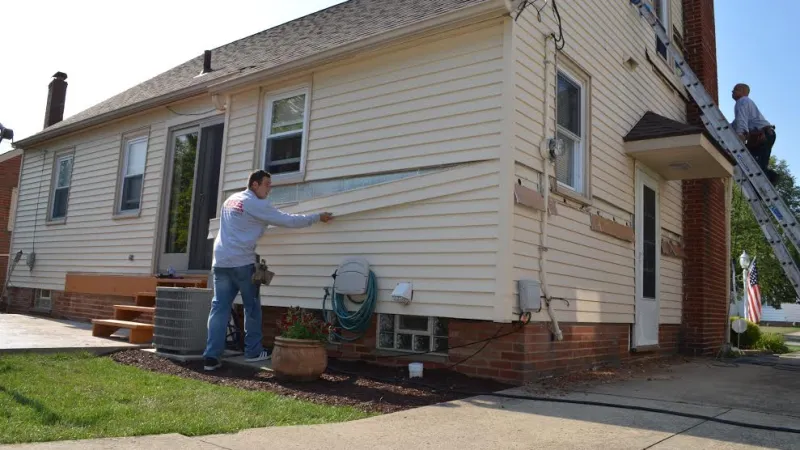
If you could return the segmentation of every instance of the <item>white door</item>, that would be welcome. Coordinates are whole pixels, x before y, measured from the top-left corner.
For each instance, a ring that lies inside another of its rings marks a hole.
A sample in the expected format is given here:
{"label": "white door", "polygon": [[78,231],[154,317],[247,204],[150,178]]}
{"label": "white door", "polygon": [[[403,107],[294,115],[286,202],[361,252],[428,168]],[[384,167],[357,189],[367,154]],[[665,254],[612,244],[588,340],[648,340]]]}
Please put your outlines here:
{"label": "white door", "polygon": [[661,241],[660,222],[659,186],[656,180],[640,169],[636,170],[636,206],[635,221],[636,283],[635,320],[632,344],[633,349],[658,345],[660,298],[660,245]]}

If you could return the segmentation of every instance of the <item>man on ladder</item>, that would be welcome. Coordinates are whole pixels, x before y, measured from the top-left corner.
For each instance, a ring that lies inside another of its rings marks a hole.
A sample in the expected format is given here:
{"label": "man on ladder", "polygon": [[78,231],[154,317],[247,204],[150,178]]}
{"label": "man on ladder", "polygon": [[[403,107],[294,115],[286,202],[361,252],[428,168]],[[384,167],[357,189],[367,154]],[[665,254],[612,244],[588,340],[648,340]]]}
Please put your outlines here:
{"label": "man on ladder", "polygon": [[749,98],[750,89],[748,85],[740,83],[733,87],[732,96],[736,103],[734,109],[735,118],[732,124],[733,129],[740,137],[770,182],[775,185],[778,179],[778,174],[768,167],[772,148],[776,140],[775,127],[767,121],[761,113],[753,100]]}

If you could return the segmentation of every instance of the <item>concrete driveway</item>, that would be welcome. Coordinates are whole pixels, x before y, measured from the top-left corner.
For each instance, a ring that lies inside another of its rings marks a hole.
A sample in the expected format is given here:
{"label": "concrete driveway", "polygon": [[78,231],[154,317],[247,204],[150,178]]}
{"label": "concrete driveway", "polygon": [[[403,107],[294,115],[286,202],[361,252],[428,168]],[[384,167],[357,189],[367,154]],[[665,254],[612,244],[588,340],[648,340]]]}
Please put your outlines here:
{"label": "concrete driveway", "polygon": [[[565,449],[748,449],[762,448],[800,449],[800,434],[761,430],[660,413],[605,407],[500,398],[488,396],[467,399],[348,423],[314,426],[280,427],[247,430],[234,434],[206,436],[193,438],[177,435],[39,444],[8,447],[23,449],[74,449],[89,450],[105,448],[192,449],[252,449],[269,448],[292,449],[519,449],[542,448]],[[761,364],[780,363],[780,367],[746,364],[728,365],[702,360],[675,367],[648,377],[573,391],[560,398],[655,408],[748,423],[791,428],[800,431],[800,359],[778,359]],[[508,392],[514,394],[535,395],[523,387]]]}

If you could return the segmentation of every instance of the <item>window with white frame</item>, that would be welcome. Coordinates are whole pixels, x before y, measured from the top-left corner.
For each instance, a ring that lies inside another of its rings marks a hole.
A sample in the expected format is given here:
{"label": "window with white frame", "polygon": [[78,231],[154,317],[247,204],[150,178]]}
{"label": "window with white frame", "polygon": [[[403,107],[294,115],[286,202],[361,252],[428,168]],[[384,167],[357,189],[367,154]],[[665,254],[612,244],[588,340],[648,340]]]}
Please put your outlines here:
{"label": "window with white frame", "polygon": [[265,124],[264,169],[274,175],[297,173],[303,172],[304,158],[309,99],[309,93],[307,89],[302,89],[276,95],[268,95],[266,103]]}
{"label": "window with white frame", "polygon": [[447,354],[449,346],[448,335],[448,322],[446,318],[419,316],[384,314],[379,314],[377,348],[381,349],[414,352],[426,352],[434,354]]}
{"label": "window with white frame", "polygon": [[53,188],[50,212],[50,220],[62,220],[66,218],[73,165],[74,155],[71,153],[61,155],[56,157],[53,179]]}
{"label": "window with white frame", "polygon": [[[653,0],[653,5],[655,14],[663,26],[664,30],[669,37],[668,13],[669,9],[669,0]],[[656,35],[656,50],[659,55],[666,60],[668,55],[665,43]]]}
{"label": "window with white frame", "polygon": [[50,310],[52,307],[52,295],[50,289],[36,289],[36,296],[34,300],[34,308],[41,310]]}
{"label": "window with white frame", "polygon": [[123,146],[121,178],[120,182],[118,198],[117,213],[128,213],[140,211],[141,203],[148,141],[146,136],[137,136],[139,137],[125,138]]}
{"label": "window with white frame", "polygon": [[556,160],[556,178],[560,185],[565,186],[578,193],[584,193],[584,183],[586,140],[586,99],[584,82],[560,68],[557,79],[557,136],[563,144],[564,154]]}

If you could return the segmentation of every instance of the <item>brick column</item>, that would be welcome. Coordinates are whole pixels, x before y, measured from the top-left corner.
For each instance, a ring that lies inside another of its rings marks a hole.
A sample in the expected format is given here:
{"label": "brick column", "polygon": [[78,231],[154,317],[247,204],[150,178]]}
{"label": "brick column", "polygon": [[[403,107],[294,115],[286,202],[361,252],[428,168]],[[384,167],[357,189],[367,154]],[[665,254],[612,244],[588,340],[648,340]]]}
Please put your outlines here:
{"label": "brick column", "polygon": [[10,245],[11,239],[11,232],[8,231],[8,223],[11,216],[10,210],[12,197],[12,190],[17,186],[22,157],[23,156],[19,155],[2,162],[0,162],[0,256],[0,288],[0,296],[4,287],[9,261],[14,255],[4,256],[11,253]]}
{"label": "brick column", "polygon": [[[716,353],[724,343],[727,326],[728,303],[727,280],[729,269],[727,244],[728,234],[725,187],[722,179],[683,180],[683,230],[686,253],[683,269],[683,317],[680,343],[681,351],[694,355],[706,355]],[[685,58],[711,96],[718,102],[716,49],[713,0],[683,0]],[[691,124],[703,126],[699,118],[699,108],[694,103],[687,105],[687,121]]]}

